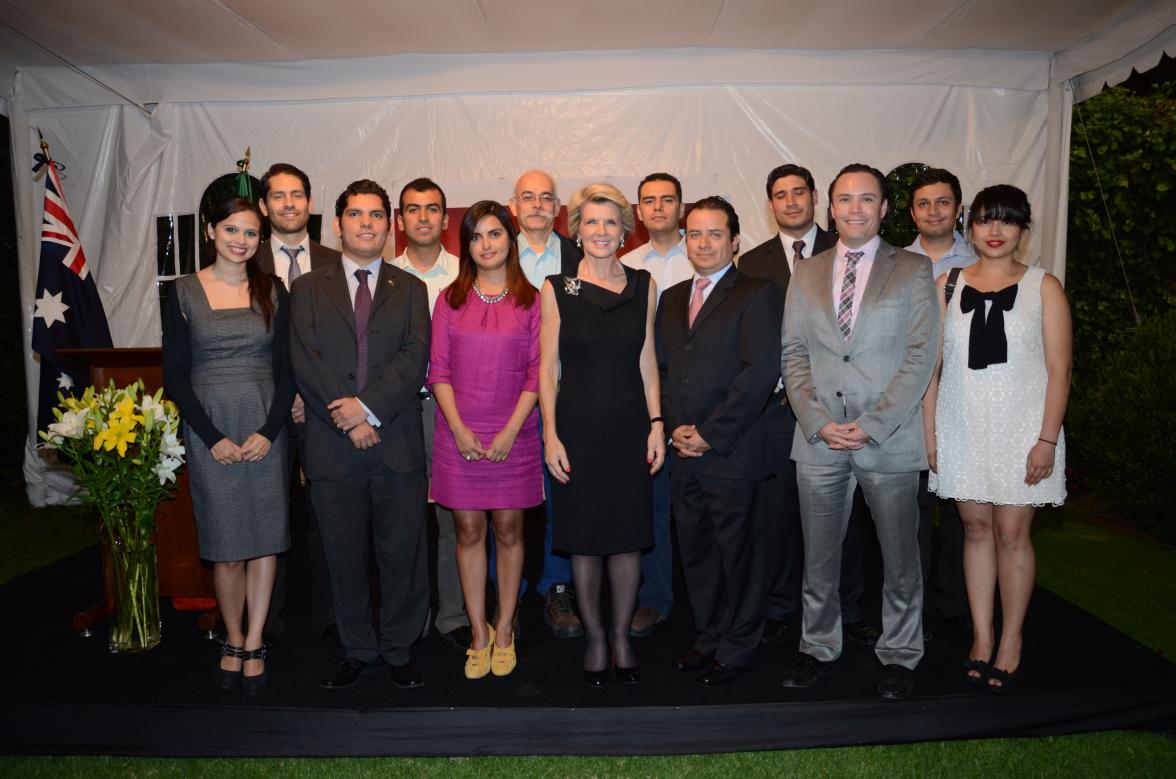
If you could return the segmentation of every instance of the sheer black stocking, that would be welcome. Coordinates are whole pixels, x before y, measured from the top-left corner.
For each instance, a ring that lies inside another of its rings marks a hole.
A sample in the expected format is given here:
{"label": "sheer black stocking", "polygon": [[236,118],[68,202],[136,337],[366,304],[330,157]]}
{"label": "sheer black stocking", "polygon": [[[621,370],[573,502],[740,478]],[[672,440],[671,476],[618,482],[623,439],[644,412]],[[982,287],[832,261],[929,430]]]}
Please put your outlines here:
{"label": "sheer black stocking", "polygon": [[571,555],[570,560],[578,610],[584,630],[585,648],[583,669],[590,671],[602,671],[608,669],[609,651],[601,614],[601,594],[603,558],[599,556],[579,555]]}
{"label": "sheer black stocking", "polygon": [[641,578],[641,551],[611,555],[608,560],[609,579],[612,598],[612,626],[609,634],[615,665],[624,668],[630,668],[638,665],[630,641],[630,632],[632,620],[636,607]]}

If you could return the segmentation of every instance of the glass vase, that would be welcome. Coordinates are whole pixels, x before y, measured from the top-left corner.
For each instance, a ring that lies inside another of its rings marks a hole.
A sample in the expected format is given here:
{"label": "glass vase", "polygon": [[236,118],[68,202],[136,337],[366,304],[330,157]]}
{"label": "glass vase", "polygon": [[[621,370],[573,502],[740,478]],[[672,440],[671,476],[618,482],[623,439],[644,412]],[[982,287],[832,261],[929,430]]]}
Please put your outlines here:
{"label": "glass vase", "polygon": [[134,520],[134,512],[128,509],[117,518],[107,516],[105,521],[111,564],[113,570],[115,610],[110,617],[109,650],[113,653],[136,653],[149,651],[161,642],[161,628],[156,547],[150,537],[145,535],[135,523],[127,527],[126,519]]}

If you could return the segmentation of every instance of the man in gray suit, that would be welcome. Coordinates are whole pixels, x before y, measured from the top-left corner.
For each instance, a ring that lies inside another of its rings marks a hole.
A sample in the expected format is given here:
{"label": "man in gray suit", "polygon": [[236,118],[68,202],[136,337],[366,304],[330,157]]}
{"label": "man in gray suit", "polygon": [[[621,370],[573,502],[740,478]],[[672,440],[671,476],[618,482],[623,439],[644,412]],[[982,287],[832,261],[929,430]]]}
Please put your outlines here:
{"label": "man in gray suit", "polygon": [[914,670],[922,656],[922,582],[918,540],[917,482],[927,462],[922,435],[921,402],[935,363],[941,323],[930,266],[925,259],[881,241],[878,230],[888,207],[887,185],[881,172],[865,164],[851,164],[842,169],[829,187],[831,210],[839,235],[838,245],[798,265],[788,291],[782,335],[782,372],[797,425],[792,452],[796,461],[805,554],[803,585],[803,630],[799,653],[784,674],[785,687],[808,687],[841,655],[843,637],[838,593],[841,544],[846,530],[845,502],[855,482],[860,485],[874,518],[883,557],[883,631],[874,651],[884,666],[877,689],[884,698],[903,698],[913,690]]}
{"label": "man in gray suit", "polygon": [[[259,245],[255,257],[262,272],[277,275],[288,290],[292,281],[314,269],[339,261],[340,253],[311,239],[307,227],[313,207],[309,177],[296,166],[286,163],[274,163],[261,178],[259,207],[269,223],[270,238]],[[294,544],[304,544],[310,565],[311,591],[310,623],[313,631],[334,644],[338,641],[330,590],[330,583],[320,535],[312,508],[306,499],[306,527],[294,537]],[[282,616],[286,602],[287,554],[278,556],[278,570],[265,631],[276,639],[285,631]],[[301,432],[304,428],[305,410],[301,395],[295,395],[288,435],[292,445],[287,448],[290,472],[294,472],[295,457],[299,466],[305,462]]]}
{"label": "man in gray suit", "polygon": [[[362,180],[351,183],[337,200],[334,226],[343,248],[341,260],[297,279],[291,290],[291,360],[307,412],[305,453],[310,499],[318,518],[331,579],[336,619],[345,656],[340,666],[319,683],[328,690],[353,686],[362,675],[387,664],[397,687],[416,687],[424,683],[411,661],[410,646],[423,632],[428,610],[428,568],[426,556],[426,514],[427,486],[419,391],[425,379],[430,343],[430,324],[425,283],[381,259],[390,228],[391,207],[386,191],[373,181]],[[370,545],[377,564],[380,596],[378,633],[374,628],[368,566]]]}

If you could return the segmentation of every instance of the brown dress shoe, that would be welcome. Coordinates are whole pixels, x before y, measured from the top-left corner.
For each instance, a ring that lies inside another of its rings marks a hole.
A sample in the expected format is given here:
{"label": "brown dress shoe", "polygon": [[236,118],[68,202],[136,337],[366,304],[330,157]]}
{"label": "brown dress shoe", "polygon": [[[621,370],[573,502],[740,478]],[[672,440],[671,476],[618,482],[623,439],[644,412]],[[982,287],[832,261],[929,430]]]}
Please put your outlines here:
{"label": "brown dress shoe", "polygon": [[665,620],[665,617],[653,607],[646,607],[644,606],[637,609],[632,619],[630,631],[630,636],[635,637],[645,637],[651,634],[655,625]]}

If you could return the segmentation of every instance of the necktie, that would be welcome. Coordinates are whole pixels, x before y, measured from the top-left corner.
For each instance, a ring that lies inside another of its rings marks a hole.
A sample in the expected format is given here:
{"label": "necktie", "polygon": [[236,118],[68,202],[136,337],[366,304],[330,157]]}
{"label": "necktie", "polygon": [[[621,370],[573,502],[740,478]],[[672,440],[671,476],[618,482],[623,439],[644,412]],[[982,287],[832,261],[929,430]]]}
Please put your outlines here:
{"label": "necktie", "polygon": [[370,271],[365,269],[358,269],[354,274],[359,282],[354,301],[354,311],[356,330],[356,380],[357,392],[362,392],[366,386],[368,370],[368,324],[372,303],[372,297],[367,281]]}
{"label": "necktie", "polygon": [[290,262],[288,274],[288,281],[291,283],[300,276],[302,272],[297,258],[304,249],[300,244],[295,246],[282,246],[280,250],[289,257]]}
{"label": "necktie", "polygon": [[865,252],[847,252],[845,256],[846,268],[839,300],[837,321],[845,342],[849,340],[851,329],[856,278],[856,265]]}
{"label": "necktie", "polygon": [[695,283],[694,288],[689,307],[688,316],[688,326],[692,327],[699,312],[703,305],[704,301],[703,291],[712,283],[709,278],[700,278]]}
{"label": "necktie", "polygon": [[792,247],[794,251],[793,259],[794,265],[803,259],[803,250],[806,244],[804,240],[798,240],[793,242]]}

